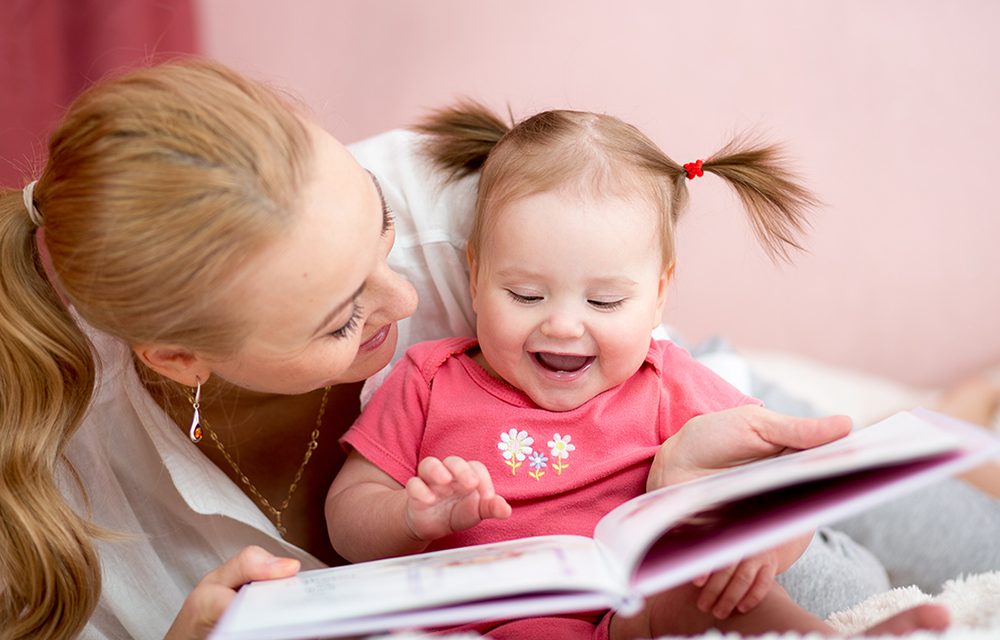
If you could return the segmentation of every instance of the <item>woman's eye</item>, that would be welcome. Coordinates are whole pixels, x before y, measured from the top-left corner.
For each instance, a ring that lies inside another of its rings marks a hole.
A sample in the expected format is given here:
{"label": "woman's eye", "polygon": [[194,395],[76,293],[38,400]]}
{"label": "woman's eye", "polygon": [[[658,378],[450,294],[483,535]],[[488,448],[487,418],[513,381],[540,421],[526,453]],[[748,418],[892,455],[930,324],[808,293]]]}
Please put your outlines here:
{"label": "woman's eye", "polygon": [[355,303],[352,312],[351,316],[345,324],[339,328],[329,333],[330,336],[339,339],[345,338],[350,336],[358,326],[362,315],[362,310],[359,304]]}
{"label": "woman's eye", "polygon": [[608,311],[612,311],[621,307],[626,299],[620,299],[618,300],[609,301],[603,300],[588,300],[588,303],[599,310]]}
{"label": "woman's eye", "polygon": [[508,289],[507,292],[511,299],[516,302],[520,304],[530,304],[543,300],[542,296],[534,296],[522,295]]}

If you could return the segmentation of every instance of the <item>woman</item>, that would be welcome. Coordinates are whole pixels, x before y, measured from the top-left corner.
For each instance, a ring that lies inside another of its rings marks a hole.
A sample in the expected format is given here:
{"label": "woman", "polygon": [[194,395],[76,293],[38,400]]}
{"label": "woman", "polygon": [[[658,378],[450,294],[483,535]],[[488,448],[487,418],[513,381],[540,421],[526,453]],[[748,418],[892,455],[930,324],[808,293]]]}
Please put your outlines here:
{"label": "woman", "polygon": [[[270,90],[209,61],[190,61],[140,71],[100,84],[75,101],[51,140],[48,162],[36,184],[0,195],[0,382],[0,624],[4,637],[204,637],[241,585],[339,561],[328,548],[322,509],[326,490],[344,459],[336,440],[358,415],[361,383],[387,365],[398,343],[469,330],[460,215],[472,191],[423,189],[456,209],[411,202],[423,216],[393,220],[375,176],[362,168],[347,150]],[[791,419],[773,415],[762,425],[729,423],[683,438],[686,464],[716,469],[791,447],[813,446],[844,431],[839,419]],[[412,164],[390,180],[398,188],[426,178],[425,168]],[[415,277],[412,285],[393,271],[388,260],[397,233],[404,238],[391,257]],[[422,300],[420,317],[403,331],[396,327],[416,306],[415,287]],[[712,455],[698,444],[706,439],[731,443]],[[356,153],[378,163],[378,152],[360,147]]]}
{"label": "woman", "polygon": [[[194,62],[138,72],[92,89],[75,102],[52,139],[48,163],[33,190],[3,196],[0,235],[3,268],[2,390],[3,628],[12,637],[73,636],[89,621],[87,636],[158,637],[170,628],[179,637],[205,633],[239,584],[331,562],[322,514],[323,493],[341,461],[336,437],[356,416],[361,381],[387,364],[396,344],[395,322],[414,311],[415,290],[385,264],[394,233],[373,178],[333,139],[306,122],[272,92],[209,62]],[[203,441],[197,446],[186,440],[195,400],[200,406]],[[257,496],[272,496],[275,505],[254,505]]]}

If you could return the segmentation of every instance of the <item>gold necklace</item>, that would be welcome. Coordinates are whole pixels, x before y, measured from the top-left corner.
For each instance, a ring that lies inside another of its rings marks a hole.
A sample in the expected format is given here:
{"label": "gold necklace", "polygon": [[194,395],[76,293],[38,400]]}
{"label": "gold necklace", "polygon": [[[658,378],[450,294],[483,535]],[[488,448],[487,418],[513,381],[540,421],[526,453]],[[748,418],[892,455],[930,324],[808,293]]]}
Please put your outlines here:
{"label": "gold necklace", "polygon": [[[313,431],[302,461],[295,474],[286,496],[278,508],[273,507],[268,499],[264,497],[249,479],[242,471],[204,417],[200,417],[200,424],[205,430],[241,481],[262,506],[273,518],[276,528],[283,539],[287,532],[282,522],[282,513],[286,510],[302,476],[304,470],[311,458],[314,450],[318,447],[318,440],[331,386],[326,386],[324,391]],[[196,401],[194,397],[188,394],[188,398],[193,407]]]}

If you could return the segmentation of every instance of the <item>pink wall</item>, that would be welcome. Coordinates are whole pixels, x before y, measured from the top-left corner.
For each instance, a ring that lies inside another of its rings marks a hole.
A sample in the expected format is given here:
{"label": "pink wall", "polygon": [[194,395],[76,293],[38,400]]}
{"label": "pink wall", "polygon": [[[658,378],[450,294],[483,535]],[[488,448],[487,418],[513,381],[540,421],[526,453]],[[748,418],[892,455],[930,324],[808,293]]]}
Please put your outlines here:
{"label": "pink wall", "polygon": [[978,367],[1000,362],[1000,215],[993,186],[1000,146],[1000,42],[996,37],[1000,5],[989,0],[938,2],[909,0],[804,2],[787,0],[712,2],[539,0],[394,2],[362,0],[339,1],[200,0],[206,53],[297,92],[334,134],[347,142],[411,122],[424,110],[466,94],[501,108],[508,101],[518,116],[554,106],[610,112],[636,124],[681,163],[711,154],[732,133],[751,126],[783,142],[827,205],[817,216],[806,254],[789,266],[773,266],[754,245],[732,197],[716,178],[691,183],[692,203],[679,240],[679,269],[666,319],[691,339],[722,333],[739,347],[783,349],[919,384],[936,384]]}

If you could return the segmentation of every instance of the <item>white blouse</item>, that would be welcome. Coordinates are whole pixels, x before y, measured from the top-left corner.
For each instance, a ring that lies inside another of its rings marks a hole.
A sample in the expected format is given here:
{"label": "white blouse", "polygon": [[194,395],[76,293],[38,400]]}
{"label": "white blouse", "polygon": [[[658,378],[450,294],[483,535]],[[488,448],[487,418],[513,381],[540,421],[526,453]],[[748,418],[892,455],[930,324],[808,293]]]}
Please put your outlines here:
{"label": "white blouse", "polygon": [[[102,599],[82,637],[86,638],[162,638],[188,594],[202,577],[251,543],[277,554],[300,559],[304,570],[324,565],[305,551],[280,539],[273,524],[233,482],[192,444],[145,391],[132,364],[128,347],[116,339],[87,328],[99,355],[99,380],[91,408],[68,446],[66,458],[78,474],[87,498],[66,467],[59,480],[71,504],[99,525],[123,534],[124,538],[96,542],[103,573]],[[465,239],[471,226],[475,177],[445,186],[418,152],[419,137],[406,131],[392,131],[351,146],[359,162],[376,175],[396,218],[397,240],[388,262],[415,284],[420,300],[415,316],[401,323],[396,358],[413,342],[450,335],[472,335],[474,323],[468,291]]]}

